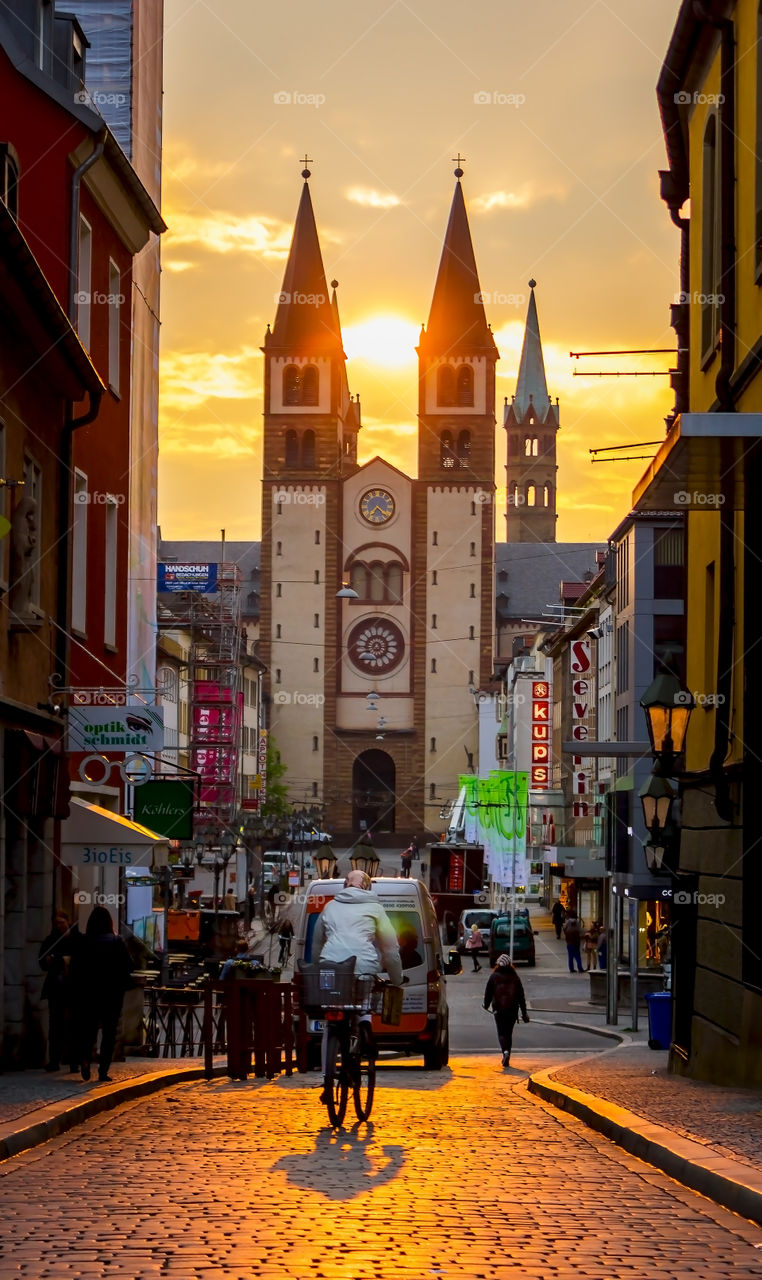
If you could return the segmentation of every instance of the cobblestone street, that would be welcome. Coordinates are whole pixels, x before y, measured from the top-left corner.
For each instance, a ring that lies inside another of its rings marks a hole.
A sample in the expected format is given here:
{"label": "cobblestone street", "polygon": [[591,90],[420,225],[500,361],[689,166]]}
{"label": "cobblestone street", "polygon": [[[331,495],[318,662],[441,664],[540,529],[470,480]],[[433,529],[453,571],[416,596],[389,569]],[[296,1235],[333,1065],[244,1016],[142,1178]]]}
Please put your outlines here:
{"label": "cobblestone street", "polygon": [[68,1277],[176,1277],[180,1280],[251,1280],[261,1277],[306,1280],[404,1280],[514,1277],[519,1280],[576,1280],[583,1275],[605,1280],[750,1280],[762,1276],[762,1229],[698,1196],[527,1094],[523,1071],[502,1072],[494,1055],[457,1058],[451,1070],[436,1074],[399,1064],[382,1070],[371,1124],[331,1133],[318,1100],[318,1076],[282,1077],[272,1082],[190,1084],[123,1106],[1,1166],[4,1246],[0,1277],[63,1280]]}

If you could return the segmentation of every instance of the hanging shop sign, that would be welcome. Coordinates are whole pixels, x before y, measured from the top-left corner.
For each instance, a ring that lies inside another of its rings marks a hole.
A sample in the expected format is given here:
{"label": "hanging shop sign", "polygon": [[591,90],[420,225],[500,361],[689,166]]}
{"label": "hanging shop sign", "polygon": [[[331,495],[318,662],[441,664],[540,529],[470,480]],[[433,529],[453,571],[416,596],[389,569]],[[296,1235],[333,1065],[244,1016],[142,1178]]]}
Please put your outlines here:
{"label": "hanging shop sign", "polygon": [[550,684],[546,681],[532,681],[531,755],[530,786],[532,790],[547,790],[550,784],[551,736],[551,719]]}
{"label": "hanging shop sign", "polygon": [[136,821],[148,828],[172,840],[191,840],[193,836],[193,813],[195,801],[195,789],[193,779],[155,779],[146,783],[136,791],[134,801],[134,814]]}
{"label": "hanging shop sign", "polygon": [[112,707],[70,706],[68,718],[68,748],[70,752],[135,751],[160,752],[164,745],[163,708],[138,705],[124,708]]}

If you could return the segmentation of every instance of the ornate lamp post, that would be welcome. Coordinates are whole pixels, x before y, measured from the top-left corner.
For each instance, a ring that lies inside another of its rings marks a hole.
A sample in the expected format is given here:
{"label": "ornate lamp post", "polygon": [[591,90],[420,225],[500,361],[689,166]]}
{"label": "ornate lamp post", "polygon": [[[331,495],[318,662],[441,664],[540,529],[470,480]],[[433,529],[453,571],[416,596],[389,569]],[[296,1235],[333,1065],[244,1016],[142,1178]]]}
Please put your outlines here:
{"label": "ornate lamp post", "polygon": [[329,844],[326,843],[321,845],[319,851],[314,854],[314,861],[318,877],[322,879],[328,879],[333,878],[333,874],[337,861],[335,853]]}
{"label": "ornate lamp post", "polygon": [[353,870],[359,870],[364,872],[372,879],[378,875],[380,864],[380,860],[373,849],[372,845],[356,845],[350,858],[351,866]]}
{"label": "ornate lamp post", "polygon": [[677,677],[667,672],[661,672],[653,681],[639,702],[645,713],[652,753],[659,773],[664,777],[670,777],[674,769],[675,759],[683,750],[690,715],[695,705],[692,694],[682,688]]}

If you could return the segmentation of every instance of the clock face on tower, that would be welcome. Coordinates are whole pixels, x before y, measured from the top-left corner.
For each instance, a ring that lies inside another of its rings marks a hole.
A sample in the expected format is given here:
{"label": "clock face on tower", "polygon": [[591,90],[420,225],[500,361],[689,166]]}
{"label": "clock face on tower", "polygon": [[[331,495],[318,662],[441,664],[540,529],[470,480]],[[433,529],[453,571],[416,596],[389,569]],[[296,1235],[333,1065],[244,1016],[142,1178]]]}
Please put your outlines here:
{"label": "clock face on tower", "polygon": [[387,490],[380,488],[374,488],[369,490],[361,497],[359,507],[362,518],[368,523],[376,526],[388,522],[395,513],[395,502],[393,497]]}
{"label": "clock face on tower", "polygon": [[404,656],[405,647],[403,635],[395,623],[382,617],[375,617],[358,623],[352,630],[348,639],[347,649],[349,658],[356,668],[366,674],[389,672],[396,668]]}

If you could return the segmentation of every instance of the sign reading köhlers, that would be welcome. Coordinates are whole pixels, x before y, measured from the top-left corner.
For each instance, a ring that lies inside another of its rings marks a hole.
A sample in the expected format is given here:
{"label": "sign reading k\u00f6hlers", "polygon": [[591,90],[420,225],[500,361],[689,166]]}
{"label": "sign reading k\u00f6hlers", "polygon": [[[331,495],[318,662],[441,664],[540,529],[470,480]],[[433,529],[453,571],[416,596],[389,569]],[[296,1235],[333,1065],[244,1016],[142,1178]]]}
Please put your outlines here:
{"label": "sign reading k\u00f6hlers", "polygon": [[68,714],[68,748],[69,752],[139,751],[159,752],[164,748],[163,708],[150,707],[141,705],[120,708],[108,707],[77,706],[71,705]]}
{"label": "sign reading k\u00f6hlers", "polygon": [[134,815],[137,822],[153,831],[170,839],[191,840],[193,833],[193,811],[195,800],[194,780],[173,778],[165,781],[152,780],[135,789]]}

